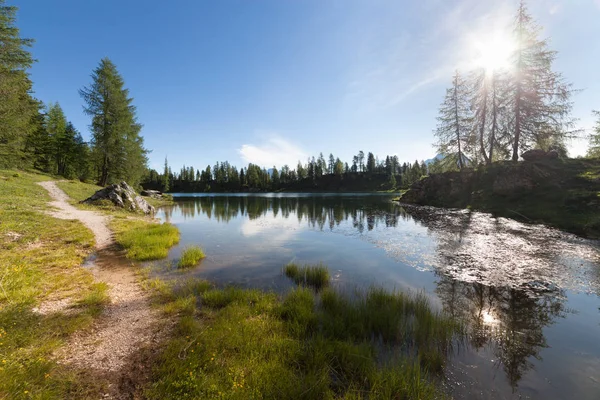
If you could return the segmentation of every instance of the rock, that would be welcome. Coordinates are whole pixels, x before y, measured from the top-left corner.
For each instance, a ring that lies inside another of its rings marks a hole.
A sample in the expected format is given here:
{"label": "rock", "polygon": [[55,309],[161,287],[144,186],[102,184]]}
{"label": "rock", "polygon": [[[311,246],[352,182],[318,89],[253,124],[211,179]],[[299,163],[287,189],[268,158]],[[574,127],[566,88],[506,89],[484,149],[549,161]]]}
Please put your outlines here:
{"label": "rock", "polygon": [[556,159],[559,157],[559,153],[555,150],[551,150],[547,152],[543,150],[535,149],[524,152],[521,156],[524,160],[530,162],[534,161],[538,161],[548,159]]}
{"label": "rock", "polygon": [[120,182],[122,183],[110,185],[105,188],[98,191],[93,195],[87,199],[80,202],[81,203],[92,204],[101,200],[109,200],[118,207],[125,208],[132,211],[141,211],[147,214],[153,214],[155,211],[154,207],[149,204],[140,196],[136,193],[134,189],[125,182]]}
{"label": "rock", "polygon": [[551,150],[547,152],[547,157],[550,159],[556,159],[560,156],[559,155],[558,151],[554,150]]}
{"label": "rock", "polygon": [[154,198],[162,198],[162,194],[160,191],[156,190],[142,190],[140,194],[143,196]]}

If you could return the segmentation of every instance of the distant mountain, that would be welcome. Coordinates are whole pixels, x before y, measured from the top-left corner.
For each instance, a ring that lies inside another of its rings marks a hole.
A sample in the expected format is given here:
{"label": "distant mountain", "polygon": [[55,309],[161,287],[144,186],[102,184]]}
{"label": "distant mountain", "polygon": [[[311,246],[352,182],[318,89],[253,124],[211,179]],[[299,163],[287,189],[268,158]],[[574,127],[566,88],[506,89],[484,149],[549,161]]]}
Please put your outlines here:
{"label": "distant mountain", "polygon": [[444,159],[444,156],[442,154],[438,154],[433,158],[425,160],[424,163],[427,165],[429,165],[435,161],[436,159],[440,161]]}
{"label": "distant mountain", "polygon": [[[442,161],[445,157],[444,155],[440,154],[439,154],[435,156],[436,157],[424,161],[424,163],[428,166],[431,164],[436,160]],[[465,166],[469,166],[471,164],[471,160],[463,154],[462,156],[463,158],[463,163]]]}

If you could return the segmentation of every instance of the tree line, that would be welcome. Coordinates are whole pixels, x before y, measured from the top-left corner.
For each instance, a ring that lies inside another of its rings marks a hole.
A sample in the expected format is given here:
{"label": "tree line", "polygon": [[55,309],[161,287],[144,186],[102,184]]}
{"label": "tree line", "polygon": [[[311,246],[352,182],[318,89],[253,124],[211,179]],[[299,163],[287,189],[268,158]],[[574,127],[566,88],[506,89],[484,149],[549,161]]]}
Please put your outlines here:
{"label": "tree line", "polygon": [[[445,168],[462,169],[468,164],[472,166],[507,160],[517,161],[521,153],[530,149],[555,150],[563,157],[567,156],[566,140],[577,136],[581,132],[575,128],[575,120],[571,117],[573,86],[564,80],[563,76],[551,69],[558,53],[549,48],[548,40],[539,38],[541,28],[528,12],[525,2],[521,1],[509,35],[515,44],[507,67],[493,68],[482,66],[466,73],[456,71],[439,110],[438,124],[435,133],[437,151],[444,156]],[[600,156],[600,120],[599,126],[591,137],[589,156]]]}
{"label": "tree line", "polygon": [[19,29],[15,26],[17,7],[6,6],[4,0],[0,0],[0,168],[32,168],[71,179],[92,180],[103,186],[109,183],[125,180],[133,185],[138,185],[147,169],[147,151],[144,147],[135,107],[123,80],[116,67],[108,58],[103,58],[92,74],[92,83],[79,91],[84,103],[84,112],[91,117],[90,129],[92,133],[92,139],[86,143],[57,102],[45,104],[34,97],[32,83],[28,71],[35,61],[28,49],[33,45],[33,40],[19,37]]}
{"label": "tree line", "polygon": [[285,165],[279,169],[275,165],[270,170],[251,163],[246,167],[238,168],[231,165],[228,161],[218,162],[203,169],[184,166],[178,171],[173,172],[166,158],[163,171],[150,170],[142,183],[144,188],[175,192],[271,191],[285,189],[306,190],[327,188],[322,184],[338,183],[338,187],[351,181],[360,189],[362,184],[364,190],[378,189],[383,190],[406,188],[430,171],[424,161],[417,160],[413,163],[400,163],[397,156],[393,155],[380,159],[371,152],[366,154],[360,150],[352,159],[350,164],[331,154],[326,159],[322,152],[318,157],[311,157],[304,163],[299,161],[295,168]]}

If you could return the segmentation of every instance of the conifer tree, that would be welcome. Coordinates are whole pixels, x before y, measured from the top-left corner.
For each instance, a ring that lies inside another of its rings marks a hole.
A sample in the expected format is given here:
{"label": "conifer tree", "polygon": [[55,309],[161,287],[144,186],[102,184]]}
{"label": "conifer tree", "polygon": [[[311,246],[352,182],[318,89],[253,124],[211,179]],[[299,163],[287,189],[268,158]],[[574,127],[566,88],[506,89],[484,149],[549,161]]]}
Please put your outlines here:
{"label": "conifer tree", "polygon": [[368,173],[374,173],[376,169],[376,161],[374,156],[372,152],[369,152],[367,156],[367,163],[366,168]]}
{"label": "conifer tree", "polygon": [[598,118],[596,125],[593,129],[593,131],[590,137],[590,145],[588,151],[588,157],[600,157],[600,111],[592,111]]}
{"label": "conifer tree", "polygon": [[517,161],[519,157],[519,152],[534,147],[545,147],[564,146],[564,141],[568,136],[573,125],[573,120],[569,117],[572,106],[570,99],[572,92],[571,84],[565,84],[562,74],[552,71],[552,65],[556,57],[556,51],[548,49],[548,40],[538,38],[541,28],[534,22],[525,5],[525,0],[521,1],[515,22],[514,33],[517,46],[513,56],[514,69],[511,92],[513,116],[512,137],[512,160]]}
{"label": "conifer tree", "polygon": [[51,151],[53,162],[53,172],[60,175],[64,174],[65,162],[65,157],[68,150],[68,140],[66,136],[67,121],[62,109],[58,103],[49,103],[46,115],[46,127],[49,137],[51,145]]}
{"label": "conifer tree", "polygon": [[328,170],[328,174],[334,174],[335,167],[335,163],[336,161],[332,153],[330,153],[329,158]]}
{"label": "conifer tree", "polygon": [[84,111],[93,118],[90,126],[92,133],[91,149],[95,166],[99,173],[97,179],[98,184],[103,186],[109,183],[124,180],[134,186],[138,184],[147,166],[147,155],[148,151],[144,148],[143,139],[140,135],[141,127],[137,120],[135,107],[127,89],[124,88],[124,82],[115,65],[107,58],[103,58],[92,74],[92,82],[90,86],[79,91],[86,104]]}
{"label": "conifer tree", "polygon": [[6,6],[4,0],[0,0],[0,167],[23,167],[30,163],[28,156],[25,152],[28,136],[35,133],[39,126],[36,119],[41,104],[31,97],[32,85],[27,72],[34,62],[33,58],[26,48],[31,46],[34,40],[21,38],[19,34],[19,30],[15,25],[17,7],[11,6]]}
{"label": "conifer tree", "polygon": [[165,158],[163,175],[163,179],[162,183],[163,187],[162,191],[164,192],[168,192],[171,188],[170,182],[169,171],[168,160],[166,156]]}
{"label": "conifer tree", "polygon": [[466,82],[458,71],[456,71],[453,80],[452,88],[447,89],[445,98],[439,110],[438,125],[434,135],[438,138],[437,149],[438,153],[442,154],[449,160],[456,163],[459,169],[463,170],[465,157],[464,154],[467,150],[470,139],[471,125],[472,120],[470,111],[469,92]]}

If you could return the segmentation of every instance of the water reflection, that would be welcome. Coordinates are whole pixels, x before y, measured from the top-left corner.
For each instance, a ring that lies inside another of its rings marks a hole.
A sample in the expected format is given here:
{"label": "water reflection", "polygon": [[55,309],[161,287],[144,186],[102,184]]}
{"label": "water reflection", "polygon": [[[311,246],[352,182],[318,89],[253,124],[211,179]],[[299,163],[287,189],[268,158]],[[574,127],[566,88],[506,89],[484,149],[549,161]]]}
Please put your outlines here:
{"label": "water reflection", "polygon": [[461,320],[466,322],[470,332],[470,343],[476,351],[489,344],[495,356],[496,367],[502,367],[512,388],[516,389],[520,380],[533,366],[531,359],[540,359],[540,351],[548,346],[543,330],[558,318],[566,316],[563,292],[557,289],[552,292],[547,292],[540,296],[532,297],[527,292],[507,287],[493,287],[474,282],[461,282],[449,275],[438,273],[437,293],[442,302],[444,311]]}
{"label": "water reflection", "polygon": [[[511,220],[473,212],[416,207],[402,207],[390,201],[391,196],[369,196],[252,195],[248,196],[209,196],[178,200],[175,206],[161,210],[161,218],[178,224],[182,232],[182,247],[197,237],[209,256],[200,269],[191,273],[216,281],[277,289],[290,283],[281,275],[281,266],[292,259],[308,262],[325,262],[340,277],[339,281],[351,285],[381,284],[388,287],[425,289],[436,304],[455,317],[467,322],[469,329],[468,346],[455,356],[456,370],[448,370],[461,381],[474,380],[473,386],[451,385],[454,396],[463,393],[466,398],[509,398],[515,395],[554,398],[576,395],[583,399],[600,392],[600,345],[597,340],[600,335],[599,299],[600,287],[600,251],[597,243],[539,225],[526,225]],[[480,396],[472,395],[473,387],[479,390]],[[177,258],[176,248],[170,255]]]}

